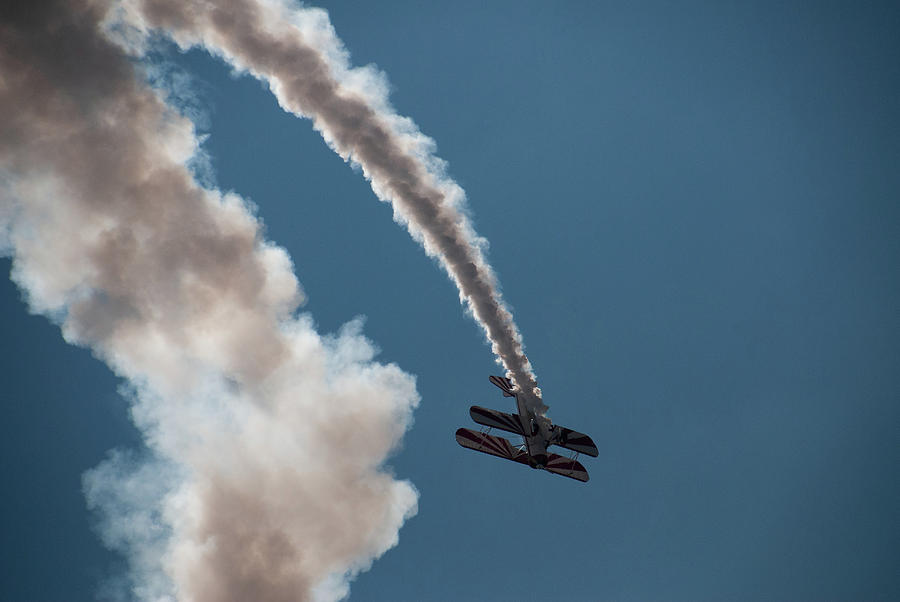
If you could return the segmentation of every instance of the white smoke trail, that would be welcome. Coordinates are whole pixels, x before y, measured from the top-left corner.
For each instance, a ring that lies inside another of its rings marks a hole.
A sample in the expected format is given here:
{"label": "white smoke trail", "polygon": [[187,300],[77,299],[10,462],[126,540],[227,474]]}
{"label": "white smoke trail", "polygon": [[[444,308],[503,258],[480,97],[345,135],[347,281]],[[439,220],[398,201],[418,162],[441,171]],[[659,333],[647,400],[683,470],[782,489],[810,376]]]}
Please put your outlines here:
{"label": "white smoke trail", "polygon": [[460,291],[460,297],[484,329],[494,351],[516,383],[531,396],[527,398],[537,411],[545,411],[531,366],[524,353],[519,332],[502,299],[496,278],[483,253],[484,241],[476,235],[464,211],[464,194],[460,187],[445,175],[443,162],[433,156],[434,143],[418,131],[412,120],[398,116],[389,105],[383,76],[372,68],[351,68],[347,53],[322,9],[301,8],[279,0],[222,0],[215,2],[184,0],[125,0],[123,20],[144,36],[155,29],[169,35],[182,47],[201,46],[228,61],[234,67],[267,82],[284,110],[309,118],[328,143],[344,159],[360,166],[378,197],[393,204],[395,219],[405,224],[414,238],[444,267]]}
{"label": "white smoke trail", "polygon": [[133,571],[123,598],[216,601],[338,599],[347,594],[348,580],[396,543],[399,526],[416,511],[417,495],[410,483],[397,480],[382,468],[386,457],[398,445],[418,401],[413,379],[394,366],[374,363],[375,350],[354,321],[334,336],[318,336],[309,317],[293,317],[302,295],[286,252],[262,239],[258,221],[241,198],[198,186],[186,164],[198,147],[191,123],[167,106],[135,73],[132,64],[100,31],[109,5],[93,0],[0,2],[0,248],[13,256],[13,277],[25,292],[31,309],[57,319],[68,342],[88,346],[133,388],[133,417],[144,433],[149,451],[146,459],[116,454],[84,478],[89,503],[105,516],[104,540],[127,554]]}

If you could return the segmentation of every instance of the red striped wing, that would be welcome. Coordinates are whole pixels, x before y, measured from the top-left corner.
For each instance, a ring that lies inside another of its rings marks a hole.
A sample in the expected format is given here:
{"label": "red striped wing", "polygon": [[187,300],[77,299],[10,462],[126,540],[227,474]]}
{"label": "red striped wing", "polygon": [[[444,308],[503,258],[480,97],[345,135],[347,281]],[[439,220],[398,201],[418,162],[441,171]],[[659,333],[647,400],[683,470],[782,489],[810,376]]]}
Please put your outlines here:
{"label": "red striped wing", "polygon": [[585,468],[577,461],[555,454],[549,454],[548,461],[545,467],[545,470],[586,483],[589,480],[589,476]]}
{"label": "red striped wing", "polygon": [[461,428],[456,431],[456,440],[462,446],[477,451],[528,465],[528,456],[525,451],[512,445],[507,439],[478,432],[470,429]]}

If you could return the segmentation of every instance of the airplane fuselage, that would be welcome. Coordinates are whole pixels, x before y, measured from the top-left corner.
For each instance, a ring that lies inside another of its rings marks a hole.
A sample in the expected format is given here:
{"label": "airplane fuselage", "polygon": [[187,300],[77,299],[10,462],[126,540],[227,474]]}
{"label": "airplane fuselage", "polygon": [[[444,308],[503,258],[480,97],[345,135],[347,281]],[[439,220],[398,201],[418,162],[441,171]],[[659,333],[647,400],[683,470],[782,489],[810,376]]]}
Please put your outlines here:
{"label": "airplane fuselage", "polygon": [[525,393],[520,392],[515,395],[519,420],[523,431],[526,448],[529,458],[529,465],[533,468],[542,468],[546,465],[548,458],[547,447],[552,440],[553,426],[549,419],[536,413],[529,408]]}

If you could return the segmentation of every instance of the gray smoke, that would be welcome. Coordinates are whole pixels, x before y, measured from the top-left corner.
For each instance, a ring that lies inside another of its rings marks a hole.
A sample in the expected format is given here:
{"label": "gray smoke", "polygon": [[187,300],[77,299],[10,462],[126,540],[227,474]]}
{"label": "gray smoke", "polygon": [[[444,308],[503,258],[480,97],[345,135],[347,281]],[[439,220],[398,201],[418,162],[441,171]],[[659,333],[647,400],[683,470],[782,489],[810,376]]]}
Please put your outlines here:
{"label": "gray smoke", "polygon": [[142,36],[156,29],[173,38],[181,47],[200,46],[267,83],[285,110],[310,119],[331,147],[346,160],[360,167],[379,199],[392,203],[396,220],[406,225],[413,237],[443,266],[460,291],[460,297],[482,327],[509,376],[525,391],[533,394],[527,398],[537,411],[545,411],[532,369],[523,351],[520,334],[501,296],[496,278],[483,253],[484,242],[475,233],[463,209],[464,195],[459,186],[445,175],[443,163],[433,155],[434,143],[423,135],[410,120],[396,115],[389,103],[383,76],[372,68],[352,69],[347,54],[323,10],[304,8],[275,0],[223,0],[216,2],[181,0],[126,0],[121,17],[135,35],[121,38],[130,51],[140,53]]}
{"label": "gray smoke", "polygon": [[287,253],[262,238],[260,224],[242,198],[199,186],[187,165],[199,146],[191,123],[167,105],[103,31],[116,31],[108,3],[92,0],[0,2],[0,250],[13,256],[13,277],[23,290],[31,309],[57,320],[67,341],[88,347],[129,383],[135,421],[145,434],[146,455],[115,454],[84,478],[89,503],[103,518],[103,540],[128,556],[132,572],[118,595],[126,599],[212,601],[339,599],[346,594],[349,580],[396,543],[399,526],[416,511],[417,495],[410,483],[396,479],[382,467],[408,427],[418,398],[413,379],[395,366],[375,363],[375,347],[361,335],[361,323],[353,321],[334,336],[319,336],[308,316],[294,316],[302,295]]}

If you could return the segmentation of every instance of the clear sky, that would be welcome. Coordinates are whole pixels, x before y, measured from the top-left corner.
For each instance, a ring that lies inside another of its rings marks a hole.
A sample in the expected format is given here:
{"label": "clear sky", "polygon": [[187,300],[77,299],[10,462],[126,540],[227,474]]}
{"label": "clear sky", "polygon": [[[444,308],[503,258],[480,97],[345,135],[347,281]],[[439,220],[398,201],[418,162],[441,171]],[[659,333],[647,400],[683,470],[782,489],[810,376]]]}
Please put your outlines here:
{"label": "clear sky", "polygon": [[[890,2],[697,3],[397,2],[324,4],[356,64],[377,63],[393,85],[393,105],[435,140],[452,176],[466,189],[476,229],[491,242],[489,254],[521,330],[555,422],[593,435],[601,457],[583,460],[592,477],[586,485],[464,450],[452,438],[472,402],[508,411],[513,407],[486,379],[499,371],[477,325],[464,315],[451,282],[397,224],[360,175],[328,149],[309,123],[282,113],[267,89],[198,51],[162,57],[189,77],[217,184],[255,201],[269,238],[289,250],[320,332],[332,332],[354,316],[366,316],[365,332],[382,350],[380,358],[416,375],[422,402],[392,468],[420,490],[419,513],[400,530],[400,542],[353,583],[349,600],[890,600],[900,598],[900,446],[900,110],[900,11]],[[28,313],[17,288],[5,277],[0,285],[2,360],[0,600],[92,600],[120,561],[99,544],[81,490],[81,476],[113,449],[141,446],[116,378],[86,350],[65,345],[56,326]]]}

